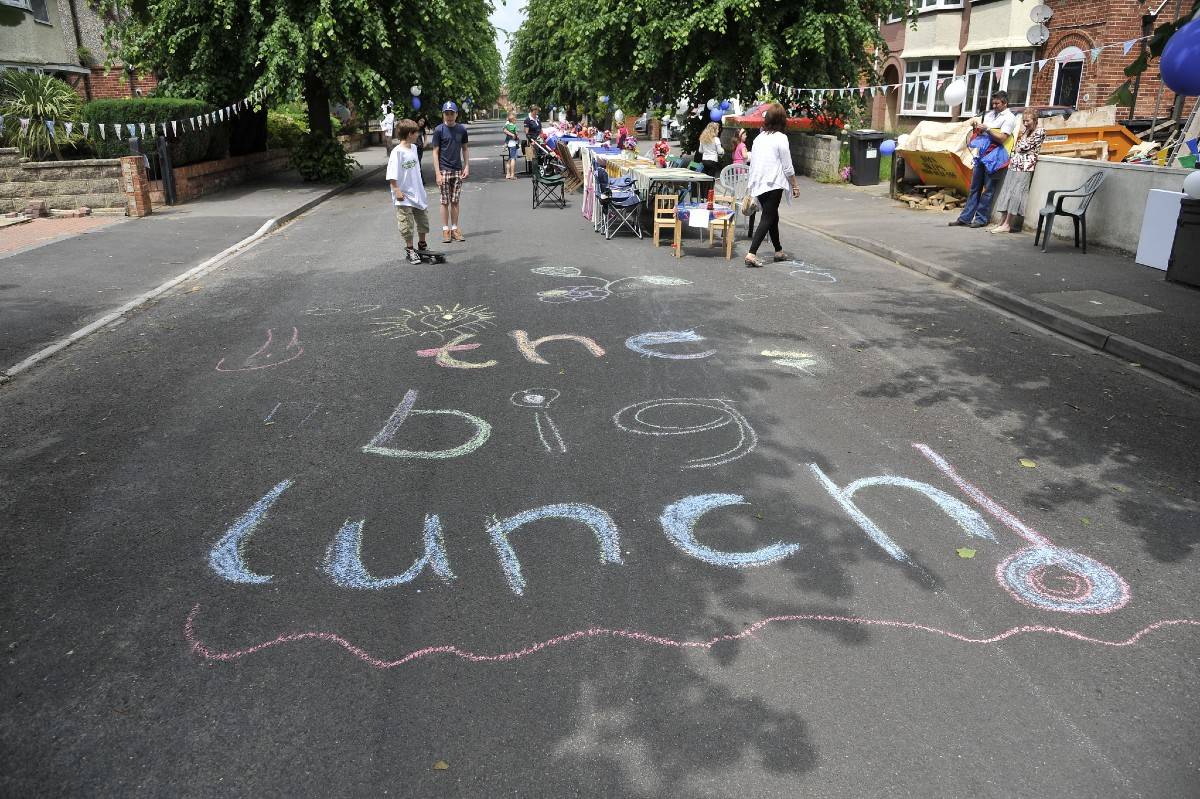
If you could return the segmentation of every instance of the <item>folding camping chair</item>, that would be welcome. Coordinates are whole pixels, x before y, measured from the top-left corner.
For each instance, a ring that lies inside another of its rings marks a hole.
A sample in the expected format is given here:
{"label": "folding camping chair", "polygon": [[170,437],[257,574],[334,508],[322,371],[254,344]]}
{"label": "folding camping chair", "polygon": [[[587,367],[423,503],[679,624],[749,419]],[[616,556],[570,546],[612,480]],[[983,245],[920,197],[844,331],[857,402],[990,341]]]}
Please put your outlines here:
{"label": "folding camping chair", "polygon": [[639,239],[643,237],[641,222],[642,199],[632,190],[613,190],[606,170],[601,167],[596,170],[596,187],[597,199],[600,204],[600,225],[606,239],[610,239],[623,229],[627,229],[637,235]]}

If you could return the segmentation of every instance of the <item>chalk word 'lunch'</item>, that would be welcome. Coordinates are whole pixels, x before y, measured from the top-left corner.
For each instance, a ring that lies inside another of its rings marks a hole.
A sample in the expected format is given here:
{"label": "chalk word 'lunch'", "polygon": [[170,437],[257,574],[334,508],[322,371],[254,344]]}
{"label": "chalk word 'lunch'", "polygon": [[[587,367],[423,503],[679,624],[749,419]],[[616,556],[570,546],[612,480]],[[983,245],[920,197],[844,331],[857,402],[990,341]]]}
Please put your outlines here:
{"label": "chalk word 'lunch'", "polygon": [[[1130,601],[1130,586],[1111,568],[1081,553],[1059,547],[1015,517],[976,486],[963,479],[943,457],[919,442],[913,445],[935,468],[986,513],[1031,545],[1002,559],[994,572],[997,582],[1015,599],[1037,609],[1069,613],[1108,613],[1122,608]],[[396,576],[376,577],[368,570],[363,553],[365,520],[346,520],[327,549],[322,570],[337,585],[346,589],[375,590],[409,584],[427,569],[446,584],[456,580],[444,540],[440,515],[427,513],[422,527],[423,554],[407,569]],[[932,501],[967,537],[992,544],[997,539],[980,512],[934,485],[903,477],[883,475],[860,478],[840,488],[815,462],[808,467],[818,483],[868,537],[899,564],[914,565],[902,547],[854,502],[861,490],[882,487],[911,491]],[[802,549],[802,543],[778,541],[752,550],[730,551],[709,547],[698,538],[697,527],[706,515],[717,509],[750,504],[743,496],[729,492],[689,495],[665,506],[658,520],[664,535],[681,554],[717,568],[743,568],[761,566],[796,556]],[[543,505],[491,523],[485,531],[497,555],[502,573],[514,595],[523,595],[528,587],[513,541],[519,531],[533,522],[554,518],[583,527],[595,540],[600,563],[615,566],[623,565],[619,528],[611,516],[596,506],[574,502]],[[274,576],[256,572],[246,563],[245,545],[275,503],[294,484],[291,478],[281,481],[234,522],[212,548],[207,559],[212,571],[227,582],[250,585],[274,582]]]}

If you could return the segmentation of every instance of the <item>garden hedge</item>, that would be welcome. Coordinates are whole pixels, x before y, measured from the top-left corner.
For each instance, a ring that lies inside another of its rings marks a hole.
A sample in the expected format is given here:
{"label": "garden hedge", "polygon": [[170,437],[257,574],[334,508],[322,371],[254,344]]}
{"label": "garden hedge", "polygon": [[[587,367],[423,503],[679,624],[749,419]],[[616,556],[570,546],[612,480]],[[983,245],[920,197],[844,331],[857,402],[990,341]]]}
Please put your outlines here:
{"label": "garden hedge", "polygon": [[[214,106],[201,101],[175,98],[94,99],[83,106],[81,120],[92,124],[121,125],[141,123],[179,121],[216,110]],[[193,131],[189,120],[185,131],[180,124],[178,137],[168,133],[173,167],[177,167],[201,161],[225,158],[229,147],[229,122],[206,127]],[[111,128],[106,128],[107,137],[102,139],[93,130],[88,141],[99,157],[112,158],[129,154],[128,135],[124,134],[120,139],[114,137]]]}

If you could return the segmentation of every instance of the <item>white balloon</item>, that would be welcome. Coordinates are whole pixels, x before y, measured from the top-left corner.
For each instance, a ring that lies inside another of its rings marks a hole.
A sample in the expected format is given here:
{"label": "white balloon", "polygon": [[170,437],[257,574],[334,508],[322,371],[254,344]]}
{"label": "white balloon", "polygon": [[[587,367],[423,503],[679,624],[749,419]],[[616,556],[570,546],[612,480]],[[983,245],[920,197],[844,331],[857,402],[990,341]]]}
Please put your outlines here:
{"label": "white balloon", "polygon": [[410,93],[414,96],[421,96],[421,87],[418,85],[413,85],[410,89]]}
{"label": "white balloon", "polygon": [[706,105],[709,110],[712,110],[718,106],[718,101],[715,99],[709,99]]}
{"label": "white balloon", "polygon": [[950,106],[960,106],[966,98],[967,94],[967,85],[966,81],[960,78],[953,81],[946,89],[944,96],[945,102]]}
{"label": "white balloon", "polygon": [[619,109],[614,112],[614,120],[619,124],[623,122],[625,118],[624,112]]}
{"label": "white balloon", "polygon": [[1183,191],[1192,199],[1200,200],[1200,169],[1193,169],[1191,173],[1186,177],[1183,183]]}

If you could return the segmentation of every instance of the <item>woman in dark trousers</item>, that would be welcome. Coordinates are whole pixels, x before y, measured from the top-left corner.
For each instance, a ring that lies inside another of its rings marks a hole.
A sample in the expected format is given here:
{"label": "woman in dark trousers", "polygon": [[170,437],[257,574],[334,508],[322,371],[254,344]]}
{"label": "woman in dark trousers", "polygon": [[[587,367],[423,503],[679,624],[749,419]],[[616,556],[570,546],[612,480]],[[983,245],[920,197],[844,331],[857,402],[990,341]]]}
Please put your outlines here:
{"label": "woman in dark trousers", "polygon": [[789,185],[792,197],[799,197],[799,187],[792,164],[789,144],[785,132],[786,114],[781,104],[773,103],[766,109],[762,131],[755,139],[751,152],[748,193],[753,196],[761,208],[760,220],[754,234],[745,262],[747,267],[763,267],[765,262],[756,255],[765,237],[769,234],[774,250],[774,261],[786,261],[789,256],[782,248],[779,235],[779,206]]}
{"label": "woman in dark trousers", "polygon": [[417,121],[418,129],[417,133],[416,144],[418,160],[420,164],[425,146],[427,130],[427,122],[424,114],[420,114]]}

